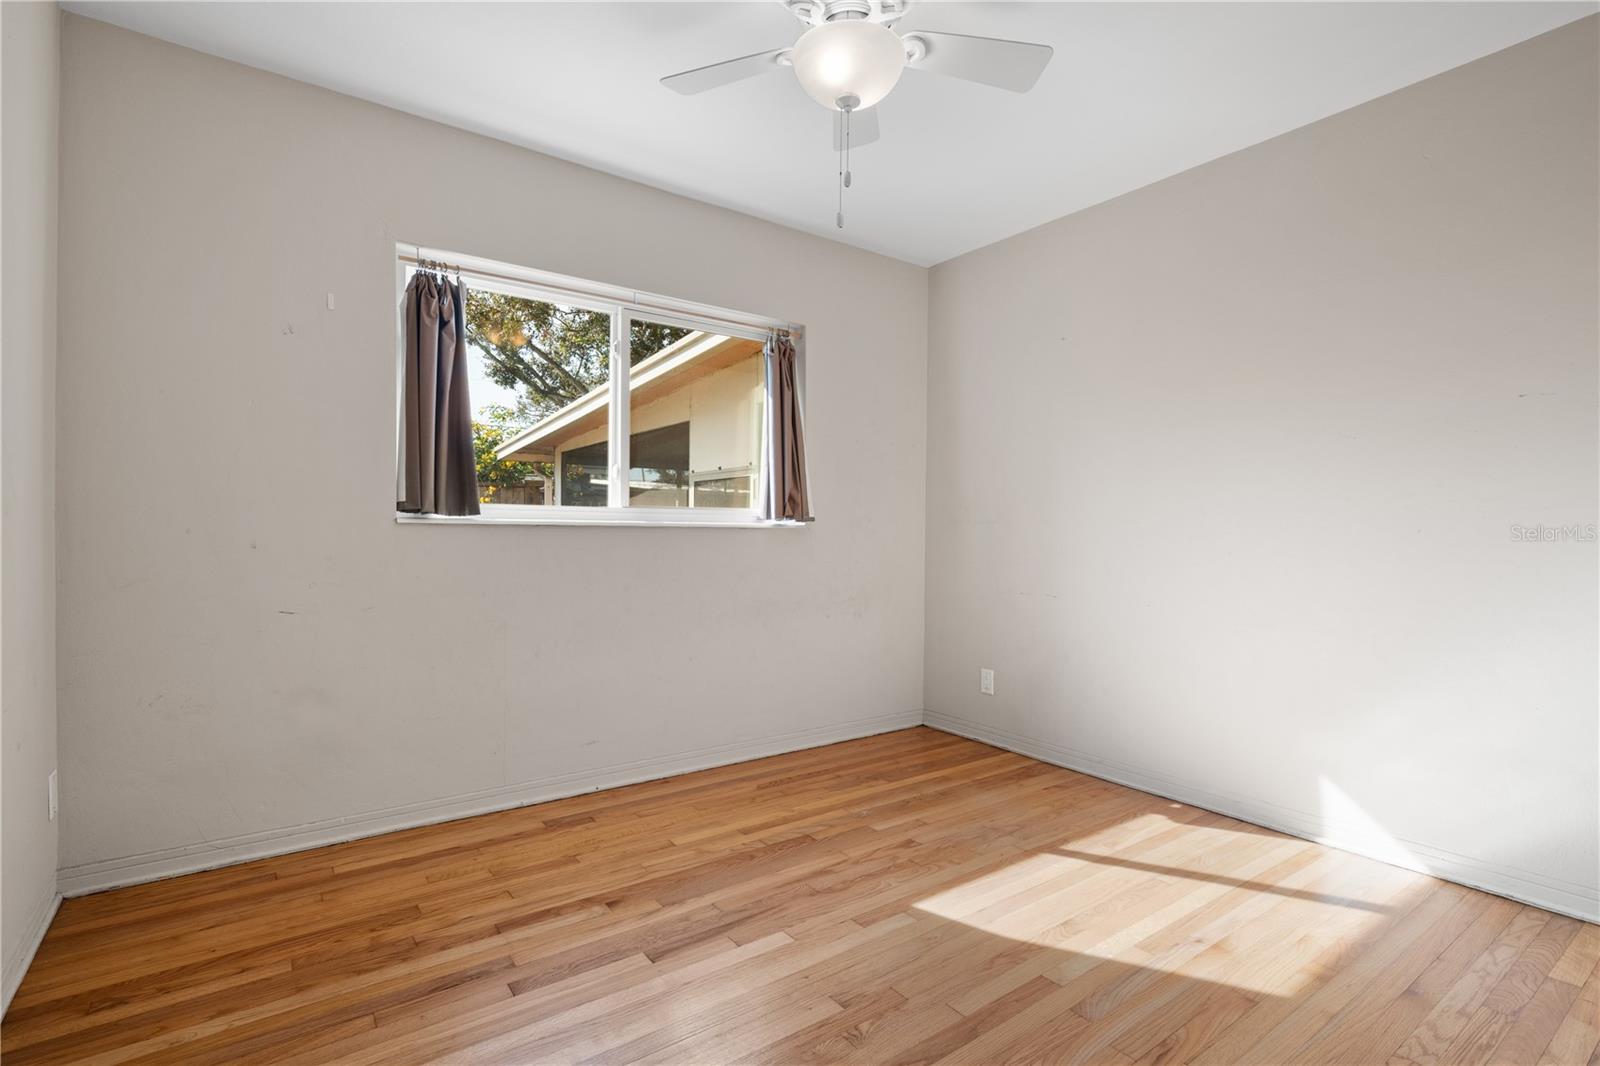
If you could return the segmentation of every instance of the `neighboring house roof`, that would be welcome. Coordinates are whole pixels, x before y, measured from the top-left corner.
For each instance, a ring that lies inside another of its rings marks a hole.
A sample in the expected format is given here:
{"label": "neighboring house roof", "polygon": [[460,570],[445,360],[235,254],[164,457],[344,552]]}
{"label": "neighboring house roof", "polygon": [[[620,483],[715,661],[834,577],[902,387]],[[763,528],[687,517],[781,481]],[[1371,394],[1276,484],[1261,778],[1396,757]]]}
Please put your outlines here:
{"label": "neighboring house roof", "polygon": [[[629,373],[629,392],[633,405],[641,405],[684,386],[690,382],[737,363],[761,350],[761,342],[695,331],[632,366]],[[609,385],[603,384],[507,440],[496,452],[498,460],[551,461],[565,442],[604,426],[608,419]]]}

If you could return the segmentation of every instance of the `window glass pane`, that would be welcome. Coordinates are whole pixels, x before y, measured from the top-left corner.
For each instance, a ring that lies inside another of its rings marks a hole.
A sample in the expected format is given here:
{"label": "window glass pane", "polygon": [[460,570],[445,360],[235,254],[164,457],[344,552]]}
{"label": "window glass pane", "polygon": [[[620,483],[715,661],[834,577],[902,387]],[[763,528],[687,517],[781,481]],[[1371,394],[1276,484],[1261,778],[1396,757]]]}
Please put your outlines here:
{"label": "window glass pane", "polygon": [[669,425],[632,433],[630,437],[630,506],[669,507],[687,506],[689,502],[688,482],[690,439],[690,426],[688,420]]}
{"label": "window glass pane", "polygon": [[761,342],[636,320],[630,324],[630,506],[751,508],[761,459],[765,374]]}
{"label": "window glass pane", "polygon": [[470,363],[469,391],[474,411],[474,431],[480,499],[485,504],[540,506],[606,506],[607,495],[610,346],[611,316],[607,313],[476,289],[469,285],[466,310]]}
{"label": "window glass pane", "polygon": [[565,450],[560,453],[561,473],[559,486],[561,491],[560,504],[570,506],[606,506],[608,501],[608,481],[607,472],[608,442],[601,441],[590,445]]}
{"label": "window glass pane", "polygon": [[699,477],[692,483],[692,505],[698,507],[748,508],[752,506],[752,475],[740,475],[733,477]]}

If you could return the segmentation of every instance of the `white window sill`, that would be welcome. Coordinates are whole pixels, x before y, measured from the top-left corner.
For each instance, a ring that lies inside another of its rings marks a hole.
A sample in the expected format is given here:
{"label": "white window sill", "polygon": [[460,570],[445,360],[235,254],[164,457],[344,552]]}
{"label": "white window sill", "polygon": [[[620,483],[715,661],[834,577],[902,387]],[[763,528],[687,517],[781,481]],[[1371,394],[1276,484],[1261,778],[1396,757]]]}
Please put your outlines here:
{"label": "white window sill", "polygon": [[682,513],[656,511],[629,515],[604,513],[593,516],[568,513],[537,516],[484,515],[474,516],[450,516],[395,513],[396,524],[438,525],[523,526],[657,527],[737,529],[803,529],[810,523],[785,520],[777,521],[751,517],[708,514],[703,517],[687,518]]}

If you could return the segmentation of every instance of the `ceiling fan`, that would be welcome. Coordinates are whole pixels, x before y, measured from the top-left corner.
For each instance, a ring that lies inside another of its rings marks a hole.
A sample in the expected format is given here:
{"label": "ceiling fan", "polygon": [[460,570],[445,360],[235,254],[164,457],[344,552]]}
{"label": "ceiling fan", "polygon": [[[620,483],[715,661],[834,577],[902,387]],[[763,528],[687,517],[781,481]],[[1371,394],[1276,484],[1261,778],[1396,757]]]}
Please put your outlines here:
{"label": "ceiling fan", "polygon": [[849,149],[878,139],[878,123],[873,108],[894,88],[905,69],[922,70],[1019,92],[1031,90],[1054,52],[1049,45],[920,30],[898,33],[892,26],[906,14],[912,0],[780,0],[807,28],[792,47],[769,50],[688,70],[660,79],[665,87],[689,96],[786,67],[792,69],[804,92],[834,113],[834,149],[840,153],[840,209],[835,222],[843,228],[843,189],[850,186]]}

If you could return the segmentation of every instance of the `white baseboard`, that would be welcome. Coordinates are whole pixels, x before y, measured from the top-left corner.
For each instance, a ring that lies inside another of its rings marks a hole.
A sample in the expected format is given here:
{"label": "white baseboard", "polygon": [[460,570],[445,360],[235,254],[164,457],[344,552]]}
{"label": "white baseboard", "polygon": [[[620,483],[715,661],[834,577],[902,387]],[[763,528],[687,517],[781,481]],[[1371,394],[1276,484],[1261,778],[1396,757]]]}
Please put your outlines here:
{"label": "white baseboard", "polygon": [[1245,797],[1220,793],[1148,770],[1107,761],[1079,751],[1022,736],[954,715],[930,711],[924,713],[925,725],[1072,770],[1350,852],[1590,922],[1600,922],[1600,893],[1593,888],[1455,853],[1417,842],[1397,839],[1400,848],[1376,846],[1353,827],[1336,825],[1317,815]]}
{"label": "white baseboard", "polygon": [[24,936],[10,958],[5,959],[3,973],[3,982],[0,986],[0,1018],[6,1012],[51,924],[63,898],[53,884],[47,894],[41,898],[29,920]]}
{"label": "white baseboard", "polygon": [[8,1004],[61,899],[409,828],[488,813],[907,728],[921,724],[1103,779],[1320,843],[1591,922],[1600,922],[1600,895],[1592,888],[1454,853],[1414,841],[1402,841],[1406,856],[1373,847],[1353,832],[1316,815],[1241,796],[1225,794],[1138,767],[1123,765],[945,713],[912,711],[695,750],[472,793],[183,847],[127,856],[63,868],[58,875],[59,893],[40,907],[23,952],[5,964],[5,1000]]}
{"label": "white baseboard", "polygon": [[920,710],[856,720],[753,740],[709,747],[480,791],[197,844],[64,867],[57,874],[60,894],[70,897],[303,850],[409,828],[483,814],[917,726],[923,721]]}

